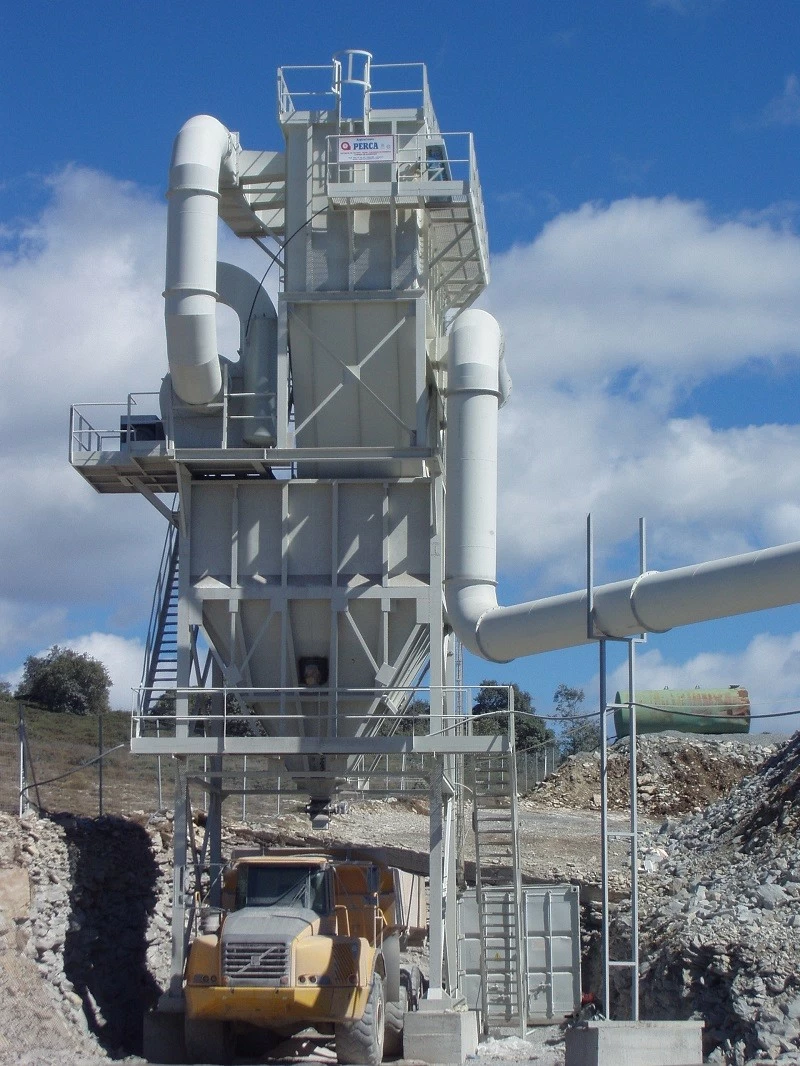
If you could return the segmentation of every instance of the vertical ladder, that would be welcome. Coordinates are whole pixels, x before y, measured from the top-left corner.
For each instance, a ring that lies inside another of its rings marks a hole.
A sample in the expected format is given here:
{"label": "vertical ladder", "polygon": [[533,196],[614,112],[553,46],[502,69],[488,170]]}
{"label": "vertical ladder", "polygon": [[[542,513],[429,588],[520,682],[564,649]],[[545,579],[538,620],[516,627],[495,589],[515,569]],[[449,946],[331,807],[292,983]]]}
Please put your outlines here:
{"label": "vertical ladder", "polygon": [[142,676],[141,714],[151,713],[161,697],[170,689],[175,689],[177,682],[177,630],[179,567],[179,540],[176,526],[170,523],[167,531],[153,597]]}
{"label": "vertical ladder", "polygon": [[488,1035],[490,1021],[507,1026],[516,1024],[524,1038],[527,1024],[527,994],[525,984],[525,947],[522,923],[522,896],[519,858],[517,796],[515,754],[512,746],[510,754],[476,756],[474,763],[473,827],[475,836],[476,871],[476,896],[481,946],[482,1031]]}

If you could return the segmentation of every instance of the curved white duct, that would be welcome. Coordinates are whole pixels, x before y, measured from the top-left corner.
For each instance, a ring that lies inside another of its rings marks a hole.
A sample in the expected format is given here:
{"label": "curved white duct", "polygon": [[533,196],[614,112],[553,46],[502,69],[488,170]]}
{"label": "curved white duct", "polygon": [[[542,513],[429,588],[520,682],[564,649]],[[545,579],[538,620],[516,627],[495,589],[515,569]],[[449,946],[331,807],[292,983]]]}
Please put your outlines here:
{"label": "curved white duct", "polygon": [[257,446],[267,446],[275,443],[275,432],[277,377],[277,315],[273,302],[258,280],[246,270],[224,262],[218,262],[216,273],[218,301],[235,310],[240,322],[240,345],[244,398],[245,428],[243,435],[244,442]]}
{"label": "curved white duct", "polygon": [[[585,590],[506,607],[498,606],[496,597],[497,429],[498,369],[503,341],[498,323],[484,311],[468,310],[456,320],[451,335],[447,412],[446,595],[448,620],[467,649],[496,662],[587,643],[587,594]],[[651,572],[594,589],[594,626],[596,634],[620,638],[643,632],[662,632],[677,626],[800,602],[800,543],[795,543],[663,572]]]}
{"label": "curved white duct", "polygon": [[186,404],[199,405],[211,403],[220,391],[222,382],[216,335],[216,299],[217,227],[220,172],[224,169],[235,172],[237,140],[217,119],[206,114],[187,120],[175,139],[169,175],[165,296],[165,315],[168,357],[174,391]]}

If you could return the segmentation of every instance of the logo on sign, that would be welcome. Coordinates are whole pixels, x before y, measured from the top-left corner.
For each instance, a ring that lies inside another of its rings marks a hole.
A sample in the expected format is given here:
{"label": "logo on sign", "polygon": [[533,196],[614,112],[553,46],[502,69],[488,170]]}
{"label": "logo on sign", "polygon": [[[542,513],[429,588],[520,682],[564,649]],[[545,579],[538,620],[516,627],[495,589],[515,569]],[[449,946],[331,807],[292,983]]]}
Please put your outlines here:
{"label": "logo on sign", "polygon": [[340,138],[338,143],[339,161],[344,163],[363,162],[392,162],[395,158],[394,136],[390,135]]}

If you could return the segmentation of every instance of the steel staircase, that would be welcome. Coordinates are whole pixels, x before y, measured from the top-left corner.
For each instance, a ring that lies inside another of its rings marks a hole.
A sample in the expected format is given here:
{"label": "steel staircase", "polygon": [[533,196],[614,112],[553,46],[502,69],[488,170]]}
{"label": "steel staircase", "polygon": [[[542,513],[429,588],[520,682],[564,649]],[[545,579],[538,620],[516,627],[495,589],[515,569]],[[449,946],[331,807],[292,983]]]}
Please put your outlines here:
{"label": "steel staircase", "polygon": [[177,685],[177,625],[179,570],[179,540],[176,526],[170,522],[165,540],[153,597],[142,676],[142,687],[140,712],[144,714],[152,713],[160,698]]}
{"label": "steel staircase", "polygon": [[476,895],[481,943],[481,997],[483,1031],[487,1034],[491,1023],[506,1026],[517,1025],[524,1036],[527,1019],[527,996],[525,986],[525,946],[522,931],[522,896],[518,843],[518,821],[515,753],[502,755],[476,756],[474,762],[473,828],[475,839],[476,871]]}

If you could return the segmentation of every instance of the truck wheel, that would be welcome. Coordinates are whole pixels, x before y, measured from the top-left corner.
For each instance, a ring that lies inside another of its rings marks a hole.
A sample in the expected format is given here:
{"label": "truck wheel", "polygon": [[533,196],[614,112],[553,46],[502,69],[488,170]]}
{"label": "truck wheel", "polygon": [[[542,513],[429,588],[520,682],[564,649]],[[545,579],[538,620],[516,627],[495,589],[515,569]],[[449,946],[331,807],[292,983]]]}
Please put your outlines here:
{"label": "truck wheel", "polygon": [[235,1041],[232,1028],[229,1022],[204,1019],[191,1019],[186,1015],[184,1028],[186,1049],[189,1062],[198,1063],[230,1064],[233,1058]]}
{"label": "truck wheel", "polygon": [[384,1053],[387,1058],[403,1058],[403,1039],[404,1017],[408,1007],[408,993],[405,987],[400,988],[400,999],[394,1002],[387,1001],[385,1005],[384,1046]]}
{"label": "truck wheel", "polygon": [[379,1066],[383,1059],[384,1043],[384,1000],[383,983],[379,974],[375,972],[364,1014],[360,1020],[338,1023],[335,1028],[335,1039],[337,1059],[340,1066]]}

